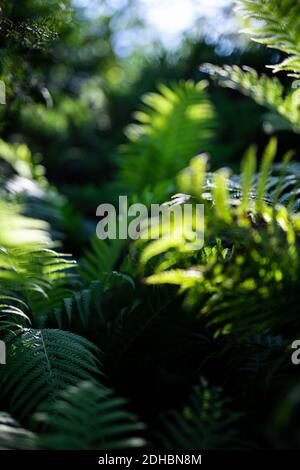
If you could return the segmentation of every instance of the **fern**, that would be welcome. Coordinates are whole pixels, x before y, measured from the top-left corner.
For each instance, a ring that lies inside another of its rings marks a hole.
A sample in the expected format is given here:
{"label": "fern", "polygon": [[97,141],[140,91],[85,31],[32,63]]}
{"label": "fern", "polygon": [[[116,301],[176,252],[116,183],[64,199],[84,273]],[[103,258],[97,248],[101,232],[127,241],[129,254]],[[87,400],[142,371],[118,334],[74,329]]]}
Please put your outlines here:
{"label": "fern", "polygon": [[283,86],[279,80],[275,78],[270,78],[265,75],[259,76],[257,72],[253,69],[245,66],[241,68],[236,65],[232,66],[227,65],[220,67],[209,64],[205,64],[201,67],[201,71],[208,73],[215,79],[217,79],[219,84],[227,88],[237,89],[254,100],[259,104],[270,110],[270,114],[266,116],[273,127],[273,130],[292,130],[296,132],[300,132],[300,89],[292,90],[286,94]]}
{"label": "fern", "polygon": [[237,339],[236,344],[233,341],[231,367],[234,373],[240,374],[243,378],[247,377],[250,382],[255,377],[262,376],[264,382],[267,383],[273,378],[276,373],[278,377],[287,371],[289,362],[288,357],[290,354],[289,346],[292,341],[284,340],[282,335],[272,336],[266,331],[244,341]]}
{"label": "fern", "polygon": [[59,330],[43,329],[45,330],[24,329],[21,333],[6,339],[7,347],[7,364],[0,369],[1,398],[8,401],[11,412],[21,420],[28,417],[38,406],[46,400],[53,400],[59,391],[64,389],[70,384],[76,384],[82,380],[89,380],[99,375],[99,350],[87,340],[71,333]]}
{"label": "fern", "polygon": [[24,301],[30,310],[31,316],[37,317],[41,314],[45,315],[60,305],[70,290],[68,287],[75,283],[76,279],[71,270],[75,265],[75,261],[67,260],[66,256],[45,248],[43,249],[27,250],[14,248],[0,251],[0,276],[2,292],[7,292],[14,293],[16,298]]}
{"label": "fern", "polygon": [[94,280],[100,280],[105,283],[110,278],[112,274],[116,272],[117,264],[120,259],[121,254],[126,244],[126,240],[118,239],[108,241],[93,237],[91,241],[91,245],[90,249],[85,250],[85,253],[81,261],[79,271],[81,275],[86,282],[90,282]]}
{"label": "fern", "polygon": [[[298,214],[289,213],[285,206],[268,204],[265,199],[270,164],[276,150],[272,141],[265,153],[257,183],[257,193],[253,200],[250,193],[247,204],[243,203],[242,195],[231,204],[230,193],[221,173],[214,180],[214,186],[209,200],[203,199],[202,189],[198,187],[198,196],[195,200],[199,200],[206,205],[205,230],[206,244],[203,249],[189,249],[189,241],[184,236],[175,243],[166,231],[165,238],[148,243],[141,253],[141,263],[146,266],[152,260],[152,274],[146,279],[149,284],[176,284],[180,286],[180,292],[187,292],[186,306],[198,306],[200,314],[207,324],[216,328],[216,334],[234,331],[243,332],[247,335],[271,327],[282,326],[294,320],[295,329],[299,328],[295,306],[298,302],[296,285],[299,274],[300,266],[297,248],[299,241]],[[181,183],[186,177],[185,188],[190,184],[195,194],[192,169],[180,177]],[[243,183],[241,187],[248,187],[251,176],[248,165],[244,165]],[[293,297],[288,297],[289,318],[280,316],[281,307],[288,308],[285,299],[293,291]],[[216,237],[221,237],[225,246],[210,248],[209,244],[216,244]],[[278,187],[275,192],[278,203]]]}
{"label": "fern", "polygon": [[131,125],[126,132],[130,143],[123,148],[120,164],[121,185],[132,192],[140,192],[147,186],[153,186],[163,179],[170,179],[181,169],[185,166],[190,158],[200,151],[208,151],[211,147],[211,141],[216,127],[216,123],[214,111],[205,91],[207,83],[203,81],[197,84],[190,81],[175,85],[171,88],[160,86],[160,94],[154,93],[146,95],[144,101],[146,106],[144,111],[136,113],[137,124]]}
{"label": "fern", "polygon": [[101,321],[104,322],[102,315],[102,308],[103,286],[100,281],[96,280],[91,282],[90,286],[81,290],[75,291],[70,291],[69,295],[60,300],[60,305],[54,308],[51,314],[40,315],[38,319],[38,323],[40,327],[44,327],[53,317],[60,328],[63,329],[65,325],[72,325],[79,320],[80,327],[86,329],[91,321],[92,317],[96,318]]}
{"label": "fern", "polygon": [[217,387],[209,387],[203,379],[201,384],[194,387],[189,404],[185,406],[182,412],[172,411],[168,412],[162,419],[162,429],[158,435],[159,442],[165,449],[172,450],[184,449],[187,450],[210,450],[223,449],[229,446],[233,447],[236,436],[236,429],[240,414],[227,410],[228,400],[221,399],[221,389]]}
{"label": "fern", "polygon": [[237,3],[242,7],[240,9],[246,19],[255,20],[254,24],[243,31],[251,35],[253,40],[260,43],[288,54],[288,58],[285,59],[280,63],[274,66],[270,66],[273,70],[273,72],[284,71],[292,72],[292,76],[300,76],[300,6],[297,1],[291,0],[242,0]]}
{"label": "fern", "polygon": [[18,204],[1,200],[0,203],[0,246],[6,249],[13,248],[36,249],[41,246],[50,245],[51,241],[48,231],[49,229],[49,225],[43,221],[26,217],[22,213],[22,207]]}
{"label": "fern", "polygon": [[127,401],[118,397],[110,390],[90,382],[85,381],[76,386],[70,386],[59,395],[55,403],[45,412],[41,412],[35,415],[34,420],[46,428],[45,435],[40,436],[38,441],[41,448],[52,450],[108,450],[141,447],[145,441],[138,436],[144,427],[133,414],[126,410]]}

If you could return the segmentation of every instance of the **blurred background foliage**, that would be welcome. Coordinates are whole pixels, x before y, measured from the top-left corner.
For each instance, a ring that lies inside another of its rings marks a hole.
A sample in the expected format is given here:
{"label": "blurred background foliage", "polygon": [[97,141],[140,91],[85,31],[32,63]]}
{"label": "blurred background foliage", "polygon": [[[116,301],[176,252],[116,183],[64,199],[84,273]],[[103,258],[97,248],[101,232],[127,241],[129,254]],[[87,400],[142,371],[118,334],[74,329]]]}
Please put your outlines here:
{"label": "blurred background foliage", "polygon": [[[195,17],[190,29],[164,43],[163,36],[152,32],[135,0],[116,2],[53,1],[49,2],[23,1],[16,2],[4,1],[1,7],[0,75],[7,85],[7,105],[0,108],[2,137],[6,142],[27,144],[34,157],[44,168],[49,182],[55,184],[61,193],[67,196],[74,209],[87,218],[93,217],[97,205],[114,197],[111,182],[117,180],[119,167],[118,146],[126,142],[124,130],[133,118],[133,112],[140,108],[140,99],[145,93],[157,90],[158,84],[170,85],[176,81],[203,78],[198,65],[207,62],[216,64],[231,63],[250,66],[261,72],[265,64],[276,60],[275,53],[246,42],[232,27],[227,35],[213,31],[217,37],[213,37],[202,6],[204,17]],[[263,146],[266,141],[263,109],[244,96],[211,85],[208,93],[216,109],[218,128],[213,148],[206,149],[199,141],[194,151],[210,150],[212,167],[216,168],[221,164],[236,166],[241,154],[254,139]],[[228,1],[219,11],[219,22],[232,22],[232,4]]]}

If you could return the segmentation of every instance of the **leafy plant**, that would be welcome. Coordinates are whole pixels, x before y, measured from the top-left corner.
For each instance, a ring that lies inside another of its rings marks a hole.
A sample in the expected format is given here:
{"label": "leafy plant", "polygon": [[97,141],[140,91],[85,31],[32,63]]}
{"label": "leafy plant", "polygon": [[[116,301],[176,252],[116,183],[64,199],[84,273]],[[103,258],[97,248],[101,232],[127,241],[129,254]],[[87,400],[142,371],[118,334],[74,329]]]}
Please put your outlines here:
{"label": "leafy plant", "polygon": [[6,340],[7,344],[7,365],[0,370],[1,390],[1,399],[7,399],[11,412],[20,419],[27,418],[44,400],[54,400],[58,392],[71,384],[76,384],[83,380],[91,379],[99,375],[99,352],[96,347],[83,337],[59,330],[45,329],[41,330],[29,329],[24,329],[21,333]]}
{"label": "leafy plant", "polygon": [[270,122],[272,131],[277,130],[291,130],[297,132],[300,130],[300,89],[297,88],[286,93],[283,84],[276,78],[271,78],[265,75],[259,76],[257,72],[253,69],[245,66],[241,69],[238,65],[230,66],[226,65],[222,67],[214,66],[210,64],[204,64],[200,70],[210,74],[222,87],[235,89],[250,97],[258,103],[268,109],[269,113],[264,117]]}
{"label": "leafy plant", "polygon": [[142,446],[145,442],[138,436],[144,427],[133,414],[126,410],[127,401],[119,398],[110,390],[90,382],[83,381],[77,386],[70,386],[59,395],[55,403],[44,412],[41,411],[35,415],[34,419],[37,424],[42,424],[47,430],[44,436],[40,437],[39,444],[43,449],[58,450],[108,450],[129,448]]}
{"label": "leafy plant", "polygon": [[271,67],[274,73],[281,71],[288,71],[294,76],[298,76],[300,71],[300,47],[299,24],[299,4],[291,0],[285,0],[281,1],[275,0],[244,0],[237,2],[245,19],[250,19],[250,26],[243,31],[251,35],[253,40],[257,42],[286,53],[289,57],[278,64]]}
{"label": "leafy plant", "polygon": [[166,449],[209,450],[223,449],[229,446],[233,447],[236,436],[236,432],[233,426],[236,426],[240,417],[238,413],[227,410],[228,400],[221,399],[221,390],[217,387],[209,387],[203,378],[201,384],[194,387],[189,403],[184,407],[182,413],[172,412],[167,413],[162,419],[162,428],[159,435],[159,441]]}
{"label": "leafy plant", "polygon": [[[122,150],[120,158],[121,170],[120,168],[121,183],[134,192],[140,192],[146,185],[153,186],[162,179],[170,179],[187,164],[188,160],[197,152],[210,150],[212,140],[216,127],[216,120],[214,110],[206,92],[207,82],[203,81],[196,84],[191,81],[176,84],[172,88],[161,86],[158,93],[149,94],[144,97],[145,109],[134,114],[139,123],[129,126],[126,132],[129,142]],[[159,166],[159,173],[156,171]]]}

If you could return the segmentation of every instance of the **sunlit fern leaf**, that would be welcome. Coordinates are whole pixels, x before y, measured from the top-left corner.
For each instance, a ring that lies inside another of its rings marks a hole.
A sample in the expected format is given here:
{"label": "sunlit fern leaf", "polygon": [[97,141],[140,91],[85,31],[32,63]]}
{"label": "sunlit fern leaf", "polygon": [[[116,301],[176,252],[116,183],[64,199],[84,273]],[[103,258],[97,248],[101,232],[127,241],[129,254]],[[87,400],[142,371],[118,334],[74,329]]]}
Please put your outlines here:
{"label": "sunlit fern leaf", "polygon": [[8,413],[4,412],[0,412],[0,450],[36,450],[36,436],[32,432],[25,429],[20,426],[18,422],[13,419]]}
{"label": "sunlit fern leaf", "polygon": [[270,122],[271,130],[293,130],[300,133],[300,87],[287,93],[280,81],[276,78],[271,78],[264,75],[259,76],[255,70],[249,67],[244,67],[224,65],[223,67],[216,66],[209,64],[202,64],[201,70],[217,80],[220,85],[226,88],[232,88],[238,90],[269,110],[272,113],[281,118],[276,120],[276,128],[274,127],[275,121],[270,115],[266,115],[266,119]]}
{"label": "sunlit fern leaf", "polygon": [[21,330],[24,326],[29,327],[31,323],[29,316],[29,309],[27,304],[17,296],[16,292],[3,291],[1,288],[0,293],[0,336],[5,335],[8,331],[12,331]]}
{"label": "sunlit fern leaf", "polygon": [[254,20],[250,26],[244,30],[245,33],[250,34],[252,39],[255,41],[288,54],[288,58],[276,65],[270,66],[274,72],[283,71],[287,71],[296,76],[300,76],[300,7],[299,2],[292,0],[240,0],[237,2],[245,19]]}
{"label": "sunlit fern leaf", "polygon": [[[232,205],[231,186],[226,179],[211,178],[211,196],[204,220],[206,245],[216,244],[216,237],[222,238],[225,243],[224,249],[218,250],[205,259],[202,254],[207,248],[196,247],[190,252],[186,251],[190,241],[184,236],[174,241],[167,230],[163,239],[146,242],[146,247],[142,250],[141,263],[150,275],[145,282],[151,284],[178,284],[180,293],[185,292],[185,303],[187,307],[199,308],[199,316],[210,326],[217,329],[215,334],[226,334],[232,331],[247,335],[253,335],[272,327],[283,327],[293,320],[295,329],[298,328],[298,318],[295,307],[298,303],[298,291],[296,287],[298,281],[300,268],[298,249],[300,228],[298,213],[279,203],[286,198],[286,194],[281,195],[282,179],[280,175],[275,186],[275,202],[273,202],[273,179],[270,194],[266,194],[271,166],[276,150],[276,140],[272,139],[263,155],[260,172],[253,180],[253,195],[248,191],[249,200],[246,204],[241,193]],[[192,174],[188,167],[180,179],[186,190],[190,184],[191,193],[195,193]],[[206,204],[200,187],[198,193],[191,201],[194,205],[198,201]],[[243,188],[243,176],[234,180],[234,194],[239,179],[239,187]],[[289,309],[289,317],[280,314],[281,309]],[[248,166],[244,165],[244,172],[249,173]],[[248,184],[251,179],[251,173],[247,175]],[[215,197],[221,186],[219,197]],[[223,199],[229,202],[224,206]],[[292,197],[294,192],[289,187]],[[229,211],[230,219],[226,216]],[[152,264],[149,269],[149,260]],[[224,193],[225,184],[227,188]]]}
{"label": "sunlit fern leaf", "polygon": [[59,394],[56,401],[44,412],[40,412],[35,415],[34,419],[38,424],[42,423],[46,433],[40,436],[38,442],[41,448],[52,450],[109,450],[140,447],[145,443],[140,436],[144,427],[132,413],[126,410],[127,400],[118,397],[110,390],[91,382],[85,381],[75,386],[71,386]]}
{"label": "sunlit fern leaf", "polygon": [[59,391],[64,389],[70,384],[74,385],[83,380],[89,380],[99,375],[99,349],[84,338],[65,331],[50,329],[39,330],[31,329],[25,329],[20,333],[6,338],[7,354],[6,364],[0,368],[1,398],[6,400],[13,415],[22,420],[30,415],[44,400],[53,400]]}
{"label": "sunlit fern leaf", "polygon": [[157,435],[160,447],[169,450],[214,450],[232,447],[237,443],[236,435],[240,414],[228,409],[228,400],[222,398],[222,390],[218,387],[209,387],[203,379],[201,384],[194,387],[189,403],[185,406],[182,412],[174,411],[167,412],[163,417],[161,421],[161,428]]}
{"label": "sunlit fern leaf", "polygon": [[[300,206],[300,164],[296,162],[290,162],[291,152],[287,152],[283,158],[283,163],[272,164],[276,154],[277,145],[276,141],[273,137],[264,151],[259,171],[255,172],[257,156],[257,151],[255,147],[250,147],[247,151],[242,163],[242,170],[241,174],[231,174],[230,177],[225,177],[225,181],[229,199],[232,205],[242,204],[245,210],[250,208],[250,201],[261,199],[269,205],[274,205],[279,203],[285,206],[292,212],[298,213]],[[207,172],[203,168],[203,177],[198,185],[195,179],[195,157],[186,169],[179,173],[178,178],[178,185],[180,190],[190,190],[192,194],[185,194],[181,193],[174,196],[166,204],[171,207],[176,204],[183,204],[188,201],[193,202],[192,193],[209,201],[214,201],[214,193],[216,186],[215,175],[211,172]],[[249,156],[252,160],[249,170],[245,163]],[[201,154],[196,158],[202,159]],[[245,187],[245,178],[248,179]],[[249,175],[246,174],[250,171]]]}
{"label": "sunlit fern leaf", "polygon": [[76,265],[75,261],[68,259],[68,255],[61,254],[49,249],[41,248],[24,250],[23,248],[7,249],[0,250],[0,272],[1,292],[9,291],[26,303],[33,317],[46,314],[62,304],[64,298],[67,297],[71,287],[77,285],[77,279],[73,269]]}
{"label": "sunlit fern leaf", "polygon": [[137,192],[141,191],[148,185],[153,186],[165,178],[170,179],[181,169],[186,165],[190,158],[201,151],[211,151],[211,146],[216,127],[216,120],[214,110],[205,90],[207,83],[203,81],[196,84],[191,81],[180,83],[169,88],[165,86],[160,86],[159,93],[151,93],[144,97],[145,109],[141,112],[136,113],[137,124],[131,125],[127,131],[129,142],[123,149],[120,157],[121,171],[121,183],[128,191]]}
{"label": "sunlit fern leaf", "polygon": [[13,203],[0,200],[0,246],[6,248],[25,248],[28,250],[31,248],[36,249],[41,246],[50,245],[51,241],[48,231],[49,227],[47,223],[43,221],[26,217],[21,214],[21,206]]}

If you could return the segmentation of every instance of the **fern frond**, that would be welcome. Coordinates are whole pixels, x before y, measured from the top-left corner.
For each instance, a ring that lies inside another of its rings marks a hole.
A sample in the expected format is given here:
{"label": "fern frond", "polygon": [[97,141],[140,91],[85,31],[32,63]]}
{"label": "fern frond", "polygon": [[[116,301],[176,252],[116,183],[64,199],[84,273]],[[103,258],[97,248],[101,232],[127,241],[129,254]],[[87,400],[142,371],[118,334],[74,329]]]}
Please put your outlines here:
{"label": "fern frond", "polygon": [[80,263],[79,271],[83,279],[88,283],[94,280],[100,280],[105,282],[117,268],[117,263],[124,248],[127,242],[124,240],[117,238],[117,239],[108,241],[93,237],[91,241],[91,247],[85,251]]}
{"label": "fern frond", "polygon": [[292,72],[293,75],[300,76],[300,6],[298,2],[293,0],[239,0],[240,9],[246,19],[254,20],[250,26],[242,31],[251,35],[253,40],[269,47],[286,53],[289,57],[277,65],[271,67],[273,72],[284,71]]}
{"label": "fern frond", "polygon": [[[216,66],[209,64],[202,64],[201,71],[207,73],[213,78],[217,80],[220,85],[226,88],[232,88],[238,90],[251,98],[259,104],[268,109],[274,115],[277,116],[277,120],[271,119],[271,124],[276,124],[276,129],[281,130],[288,129],[296,132],[300,132],[300,88],[293,90],[286,94],[283,86],[277,78],[270,78],[263,74],[260,77],[255,70],[249,67],[244,67],[224,65],[223,67]],[[271,118],[272,115],[267,117]]]}
{"label": "fern frond", "polygon": [[76,386],[72,386],[63,391],[52,406],[45,412],[41,412],[35,415],[34,421],[47,427],[45,435],[40,436],[38,441],[41,448],[52,450],[108,450],[141,447],[145,442],[139,436],[144,427],[131,412],[126,410],[127,400],[118,397],[110,390],[90,382],[84,381]]}
{"label": "fern frond", "polygon": [[205,81],[196,84],[190,81],[177,84],[172,87],[160,86],[160,94],[154,92],[144,97],[145,109],[135,115],[138,123],[130,126],[127,131],[129,142],[123,149],[121,156],[121,184],[131,192],[140,192],[147,186],[152,186],[164,179],[171,179],[193,156],[201,151],[207,151],[211,149],[211,142],[216,126],[216,120],[214,110],[205,91],[207,85]]}
{"label": "fern frond", "polygon": [[227,410],[228,401],[221,397],[222,392],[220,388],[216,387],[209,387],[203,379],[201,384],[194,387],[189,404],[184,407],[182,413],[175,411],[168,412],[162,419],[162,428],[158,435],[159,442],[165,449],[206,450],[214,450],[228,448],[229,446],[233,447],[236,436],[237,423],[240,417],[238,413]]}
{"label": "fern frond", "polygon": [[76,283],[76,277],[73,269],[76,265],[75,261],[67,259],[68,255],[59,254],[53,250],[47,249],[24,250],[24,248],[0,250],[0,272],[1,290],[4,291],[14,292],[16,297],[22,299],[29,308],[32,316],[37,317],[40,315],[45,315],[61,305],[64,298],[68,296],[68,292],[70,292],[70,287]]}
{"label": "fern frond", "polygon": [[[227,180],[220,173],[218,179],[212,177],[213,186],[208,199],[202,188],[198,188],[198,198],[193,181],[194,162],[178,179],[187,190],[189,184],[194,197],[192,203],[199,201],[205,205],[204,229],[205,239],[204,247],[195,245],[189,251],[190,239],[184,235],[175,242],[166,230],[164,238],[147,243],[141,254],[141,263],[145,266],[151,261],[151,274],[147,279],[148,284],[176,284],[181,287],[179,293],[186,292],[186,306],[199,307],[199,316],[216,330],[216,334],[234,331],[243,332],[247,335],[263,331],[267,328],[286,325],[293,320],[295,329],[300,327],[295,306],[298,302],[298,291],[296,287],[300,269],[298,250],[300,235],[299,214],[291,211],[277,202],[286,199],[286,194],[280,192],[285,180],[280,176],[269,186],[269,173],[276,150],[276,140],[271,140],[263,156],[260,173],[252,179],[248,166],[244,164],[244,173],[240,179],[240,194],[236,196],[236,178],[233,190],[236,198],[232,199],[230,185],[226,192]],[[242,188],[248,187],[251,179],[255,180],[253,195],[248,190],[248,197],[242,194]],[[211,245],[216,245],[216,238],[222,239],[221,249],[207,252]],[[289,317],[280,315],[281,308],[287,309],[286,295],[288,297]],[[218,198],[218,186],[222,187]],[[289,188],[293,199],[293,189]],[[271,196],[266,192],[269,187]],[[194,221],[190,219],[190,227]],[[223,200],[228,200],[225,206]],[[288,292],[293,292],[292,298]]]}
{"label": "fern frond", "polygon": [[83,380],[90,380],[99,375],[99,349],[84,338],[65,331],[47,329],[41,330],[25,329],[20,333],[6,339],[7,349],[7,364],[0,368],[1,398],[7,400],[11,412],[21,420],[29,416],[42,403],[46,400],[53,400],[59,391],[64,389],[70,384],[74,385]]}
{"label": "fern frond", "polygon": [[54,308],[52,315],[47,314],[45,315],[40,315],[38,319],[40,327],[44,327],[46,322],[47,323],[53,316],[59,327],[59,328],[64,329],[64,324],[69,326],[78,320],[78,318],[81,327],[87,328],[92,317],[103,321],[102,314],[102,306],[103,286],[100,281],[95,280],[90,283],[89,287],[76,291],[70,291],[69,295],[60,300],[60,305]]}
{"label": "fern frond", "polygon": [[0,200],[0,246],[6,248],[23,248],[28,250],[37,248],[46,245],[51,246],[51,240],[49,234],[49,227],[47,223],[41,220],[26,217],[21,213],[22,209],[20,205]]}

